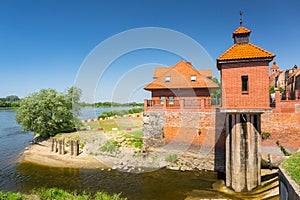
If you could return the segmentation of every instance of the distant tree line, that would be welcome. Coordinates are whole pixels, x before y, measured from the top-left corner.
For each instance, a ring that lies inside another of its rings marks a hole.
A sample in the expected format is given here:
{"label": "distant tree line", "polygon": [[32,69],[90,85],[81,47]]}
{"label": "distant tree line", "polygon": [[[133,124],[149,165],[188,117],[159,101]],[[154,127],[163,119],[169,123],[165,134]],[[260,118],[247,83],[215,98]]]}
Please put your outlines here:
{"label": "distant tree line", "polygon": [[14,95],[9,95],[11,96],[8,96],[4,98],[0,98],[0,107],[19,107],[20,103],[20,98],[18,96]]}
{"label": "distant tree line", "polygon": [[140,103],[134,102],[126,103],[110,102],[102,102],[92,103],[88,103],[82,102],[81,105],[83,107],[140,107],[144,106],[144,103]]}
{"label": "distant tree line", "polygon": [[125,110],[116,110],[108,111],[104,111],[97,117],[102,118],[116,116],[118,116],[130,114],[140,113],[143,112],[144,109],[142,108],[131,108],[133,109]]}

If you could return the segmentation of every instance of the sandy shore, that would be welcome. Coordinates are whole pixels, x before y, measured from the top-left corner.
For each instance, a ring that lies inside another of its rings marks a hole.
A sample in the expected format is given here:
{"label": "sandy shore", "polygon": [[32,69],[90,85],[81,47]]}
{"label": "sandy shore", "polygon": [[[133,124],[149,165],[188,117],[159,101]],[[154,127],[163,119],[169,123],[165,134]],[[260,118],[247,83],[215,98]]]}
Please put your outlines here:
{"label": "sandy shore", "polygon": [[84,151],[82,152],[77,156],[71,156],[70,154],[66,154],[62,155],[58,153],[51,152],[51,145],[49,141],[44,141],[40,143],[32,145],[28,147],[24,150],[23,154],[20,159],[20,162],[28,162],[41,165],[53,167],[77,168],[106,168],[108,167],[97,160],[91,155]]}

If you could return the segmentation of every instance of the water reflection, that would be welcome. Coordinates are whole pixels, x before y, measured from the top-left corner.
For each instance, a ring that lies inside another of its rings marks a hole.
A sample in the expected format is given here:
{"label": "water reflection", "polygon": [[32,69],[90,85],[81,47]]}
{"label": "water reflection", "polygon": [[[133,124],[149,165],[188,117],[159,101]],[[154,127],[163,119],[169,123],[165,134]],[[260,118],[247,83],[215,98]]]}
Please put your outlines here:
{"label": "water reflection", "polygon": [[82,169],[56,168],[46,167],[27,163],[23,163],[17,166],[17,173],[21,175],[23,180],[19,184],[20,191],[27,192],[34,188],[45,187],[56,187],[72,191],[76,190],[80,192],[86,191],[91,192],[104,191],[110,193],[121,193],[130,199],[183,199],[194,189],[211,189],[213,183],[216,179],[217,174],[213,172],[202,172],[198,171],[190,172],[184,172],[172,171],[164,169],[149,173],[135,174],[116,171]]}

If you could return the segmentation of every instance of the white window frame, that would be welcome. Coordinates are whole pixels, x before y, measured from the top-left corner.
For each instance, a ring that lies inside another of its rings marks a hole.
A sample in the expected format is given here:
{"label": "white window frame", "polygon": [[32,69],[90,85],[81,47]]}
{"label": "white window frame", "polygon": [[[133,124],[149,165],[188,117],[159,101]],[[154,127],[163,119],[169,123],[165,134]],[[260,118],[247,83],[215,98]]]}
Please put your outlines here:
{"label": "white window frame", "polygon": [[196,82],[197,80],[197,76],[196,75],[192,75],[190,78],[191,83],[192,82]]}
{"label": "white window frame", "polygon": [[167,76],[166,75],[165,80],[166,83],[171,81],[171,76]]}

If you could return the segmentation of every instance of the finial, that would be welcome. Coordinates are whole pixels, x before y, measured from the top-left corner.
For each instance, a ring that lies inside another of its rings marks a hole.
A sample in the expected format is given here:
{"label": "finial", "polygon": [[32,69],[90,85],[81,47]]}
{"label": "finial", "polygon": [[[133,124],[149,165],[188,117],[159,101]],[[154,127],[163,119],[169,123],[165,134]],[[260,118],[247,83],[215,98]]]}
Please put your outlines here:
{"label": "finial", "polygon": [[274,60],[273,63],[273,65],[276,65],[276,60]]}
{"label": "finial", "polygon": [[242,17],[243,13],[244,12],[240,11],[240,25],[241,27],[243,22],[242,21]]}

